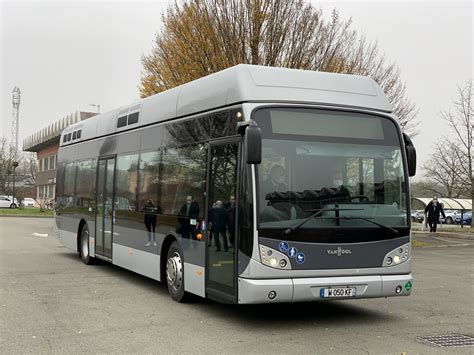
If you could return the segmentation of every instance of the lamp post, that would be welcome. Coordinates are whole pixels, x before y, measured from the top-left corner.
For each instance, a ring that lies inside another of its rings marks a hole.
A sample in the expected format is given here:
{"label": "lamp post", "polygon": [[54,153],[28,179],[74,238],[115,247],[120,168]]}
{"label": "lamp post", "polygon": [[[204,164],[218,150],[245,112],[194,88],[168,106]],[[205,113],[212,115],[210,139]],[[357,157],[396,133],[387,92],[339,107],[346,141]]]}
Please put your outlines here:
{"label": "lamp post", "polygon": [[18,168],[19,163],[15,161],[14,161],[12,165],[13,165],[13,205],[14,207],[12,208],[16,208],[17,206],[15,202],[15,189],[16,171],[17,166]]}
{"label": "lamp post", "polygon": [[89,104],[90,106],[97,107],[97,112],[100,113],[100,104]]}

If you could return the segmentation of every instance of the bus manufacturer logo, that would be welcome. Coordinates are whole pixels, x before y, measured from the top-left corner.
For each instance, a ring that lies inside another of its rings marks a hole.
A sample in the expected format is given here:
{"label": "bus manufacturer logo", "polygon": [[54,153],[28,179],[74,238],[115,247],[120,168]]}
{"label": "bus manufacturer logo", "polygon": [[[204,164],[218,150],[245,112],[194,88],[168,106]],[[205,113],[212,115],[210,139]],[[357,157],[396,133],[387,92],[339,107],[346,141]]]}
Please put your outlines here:
{"label": "bus manufacturer logo", "polygon": [[327,252],[330,255],[335,255],[339,257],[345,255],[349,255],[351,254],[351,250],[349,249],[343,249],[340,247],[336,248],[338,249],[328,249]]}

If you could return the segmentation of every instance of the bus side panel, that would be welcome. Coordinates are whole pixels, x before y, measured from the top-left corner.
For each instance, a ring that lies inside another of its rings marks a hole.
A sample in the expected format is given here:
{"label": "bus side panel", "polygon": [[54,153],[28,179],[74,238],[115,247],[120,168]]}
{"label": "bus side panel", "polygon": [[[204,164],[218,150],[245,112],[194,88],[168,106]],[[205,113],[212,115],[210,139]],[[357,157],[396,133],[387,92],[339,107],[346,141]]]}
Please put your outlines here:
{"label": "bus side panel", "polygon": [[160,281],[160,255],[151,252],[147,252],[115,243],[113,243],[113,264],[135,272],[158,281]]}
{"label": "bus side panel", "polygon": [[78,221],[74,218],[67,216],[55,216],[59,223],[58,232],[58,237],[61,242],[65,247],[69,249],[77,252],[77,235]]}

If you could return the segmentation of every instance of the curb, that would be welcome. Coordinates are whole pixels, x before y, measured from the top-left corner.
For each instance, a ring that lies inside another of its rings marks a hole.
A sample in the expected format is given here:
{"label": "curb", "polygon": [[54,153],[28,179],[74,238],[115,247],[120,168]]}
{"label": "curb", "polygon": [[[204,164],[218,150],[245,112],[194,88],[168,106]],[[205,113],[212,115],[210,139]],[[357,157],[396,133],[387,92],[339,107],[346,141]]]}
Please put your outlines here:
{"label": "curb", "polygon": [[0,218],[4,217],[9,218],[54,218],[54,216],[37,215],[0,215]]}
{"label": "curb", "polygon": [[460,233],[454,234],[455,233],[443,232],[435,232],[437,233],[424,232],[412,231],[412,234],[426,237],[431,235],[431,236],[435,237],[437,236],[450,238],[461,239],[474,239],[474,233],[463,233],[465,234]]}

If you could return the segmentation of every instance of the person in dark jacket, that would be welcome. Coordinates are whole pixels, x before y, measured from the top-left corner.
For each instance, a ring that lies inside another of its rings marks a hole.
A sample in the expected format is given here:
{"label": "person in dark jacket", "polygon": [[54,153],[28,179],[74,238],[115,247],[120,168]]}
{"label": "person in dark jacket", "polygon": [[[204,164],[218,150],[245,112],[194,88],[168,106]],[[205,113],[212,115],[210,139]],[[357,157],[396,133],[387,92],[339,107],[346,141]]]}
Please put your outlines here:
{"label": "person in dark jacket", "polygon": [[223,241],[224,247],[224,251],[227,252],[228,250],[228,242],[226,233],[228,224],[228,215],[226,210],[223,206],[222,202],[218,200],[215,204],[215,208],[212,209],[212,213],[210,213],[210,221],[212,225],[213,235],[215,240],[216,250],[221,252],[220,241],[221,236]]}
{"label": "person in dark jacket", "polygon": [[160,207],[156,208],[153,203],[151,199],[148,199],[143,209],[144,215],[144,222],[147,230],[148,236],[148,242],[144,246],[150,246],[153,242],[153,246],[157,246],[156,240],[155,227],[156,229],[157,214],[160,213]]}
{"label": "person in dark jacket", "polygon": [[445,214],[443,208],[443,206],[438,201],[436,195],[428,204],[425,209],[425,213],[427,216],[427,220],[430,227],[430,232],[436,232],[437,224],[439,221],[439,217],[440,213],[442,214],[443,218],[445,218]]}
{"label": "person in dark jacket", "polygon": [[185,204],[181,207],[178,220],[180,224],[179,229],[182,237],[185,238],[197,239],[196,236],[196,224],[191,225],[192,220],[196,220],[199,215],[199,206],[192,196],[187,196]]}

